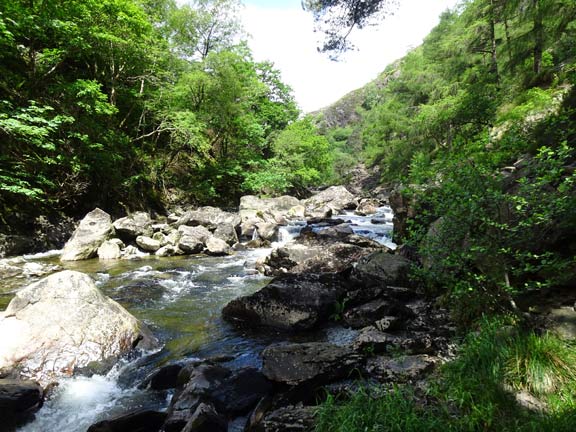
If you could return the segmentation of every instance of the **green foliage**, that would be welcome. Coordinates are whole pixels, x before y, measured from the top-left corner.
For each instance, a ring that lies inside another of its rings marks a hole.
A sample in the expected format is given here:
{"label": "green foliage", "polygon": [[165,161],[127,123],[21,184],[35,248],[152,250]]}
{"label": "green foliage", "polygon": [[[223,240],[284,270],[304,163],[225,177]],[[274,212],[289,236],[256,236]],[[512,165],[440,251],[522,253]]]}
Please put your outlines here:
{"label": "green foliage", "polygon": [[[482,320],[478,328],[467,336],[461,348],[458,358],[444,365],[436,376],[425,394],[409,386],[399,387],[362,389],[346,400],[338,400],[330,396],[321,405],[316,418],[317,423],[316,430],[320,432],[355,431],[513,431],[538,431],[542,430],[569,431],[573,429],[576,409],[575,373],[576,359],[573,345],[549,333],[538,335],[531,331],[523,330],[519,321],[511,315]],[[513,393],[519,391],[530,394],[546,405],[546,412],[529,411],[516,403]]]}

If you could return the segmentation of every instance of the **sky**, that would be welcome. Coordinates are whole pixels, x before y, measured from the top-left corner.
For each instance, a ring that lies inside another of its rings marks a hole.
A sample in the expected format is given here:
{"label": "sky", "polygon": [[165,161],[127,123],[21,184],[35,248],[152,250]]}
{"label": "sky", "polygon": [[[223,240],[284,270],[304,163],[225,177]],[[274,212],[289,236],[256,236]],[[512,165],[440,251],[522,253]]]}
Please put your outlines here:
{"label": "sky", "polygon": [[359,88],[377,77],[387,65],[400,58],[409,50],[421,44],[422,40],[438,22],[440,14],[447,9],[455,6],[459,0],[401,0],[399,7],[392,16],[388,16],[377,26],[353,31],[350,38],[357,50],[344,54],[338,62],[331,61],[326,54],[318,53],[317,49],[319,36],[314,30],[312,15],[302,10],[300,0],[245,0],[241,18],[246,31],[251,35],[248,41],[256,61],[272,61],[281,72],[283,81],[292,87],[298,104],[304,112],[310,112],[328,106],[352,90]]}

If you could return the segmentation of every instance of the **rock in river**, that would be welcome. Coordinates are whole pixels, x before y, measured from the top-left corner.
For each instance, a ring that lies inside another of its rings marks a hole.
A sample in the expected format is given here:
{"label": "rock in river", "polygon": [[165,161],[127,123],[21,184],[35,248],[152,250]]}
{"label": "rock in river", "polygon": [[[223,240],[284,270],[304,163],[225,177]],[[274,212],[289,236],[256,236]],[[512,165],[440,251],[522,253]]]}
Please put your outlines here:
{"label": "rock in river", "polygon": [[22,376],[37,380],[44,385],[57,380],[60,377],[72,375],[75,369],[85,367],[90,363],[107,360],[124,354],[137,346],[147,348],[153,347],[156,342],[146,327],[117,303],[101,293],[91,278],[85,274],[73,271],[62,271],[40,280],[19,291],[0,317],[0,370],[16,369]]}
{"label": "rock in river", "polygon": [[114,231],[110,215],[98,208],[86,215],[64,247],[60,259],[63,261],[72,261],[88,259],[96,256],[97,251],[104,241],[109,238]]}
{"label": "rock in river", "polygon": [[310,329],[329,317],[334,311],[336,305],[343,295],[345,290],[344,285],[337,275],[329,274],[286,274],[276,278],[261,290],[251,295],[238,298],[230,302],[223,310],[223,315],[226,319],[254,326],[262,325],[287,330],[303,330]]}

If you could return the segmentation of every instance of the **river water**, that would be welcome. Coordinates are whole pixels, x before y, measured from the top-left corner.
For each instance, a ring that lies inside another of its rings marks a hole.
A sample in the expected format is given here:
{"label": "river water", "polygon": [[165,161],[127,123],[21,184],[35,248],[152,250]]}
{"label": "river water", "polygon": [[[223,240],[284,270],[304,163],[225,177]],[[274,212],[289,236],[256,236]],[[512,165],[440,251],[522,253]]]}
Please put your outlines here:
{"label": "river water", "polygon": [[[25,432],[83,432],[93,423],[138,409],[150,409],[161,410],[167,407],[171,394],[148,392],[137,387],[150,372],[162,365],[218,356],[231,356],[224,365],[233,368],[262,365],[259,354],[265,346],[280,339],[274,332],[257,332],[240,331],[221,319],[222,307],[236,297],[253,293],[267,284],[271,279],[255,272],[252,263],[270,253],[271,249],[254,249],[226,257],[190,256],[162,258],[146,257],[134,260],[104,262],[96,260],[62,263],[63,268],[89,273],[95,280],[100,289],[146,323],[161,342],[162,348],[157,351],[122,360],[106,373],[94,372],[63,380],[33,421],[18,430]],[[376,216],[385,219],[386,223],[373,224],[369,221],[375,216],[361,217],[350,213],[334,216],[349,220],[355,233],[369,237],[391,247],[392,213],[388,207],[382,207]],[[324,340],[343,344],[353,337],[353,332],[342,328],[334,327],[314,333],[290,337],[294,341]],[[293,240],[305,224],[299,223],[281,229],[279,241],[275,247]],[[58,263],[58,252],[25,257],[26,261]],[[4,309],[13,294],[14,288],[0,290],[0,310]]]}

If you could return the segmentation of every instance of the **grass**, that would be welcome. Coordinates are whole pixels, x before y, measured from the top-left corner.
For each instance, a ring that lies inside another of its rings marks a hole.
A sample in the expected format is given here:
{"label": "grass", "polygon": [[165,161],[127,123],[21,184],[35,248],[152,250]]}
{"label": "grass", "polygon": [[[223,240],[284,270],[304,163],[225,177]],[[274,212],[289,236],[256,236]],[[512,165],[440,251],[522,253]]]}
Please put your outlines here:
{"label": "grass", "polygon": [[[449,432],[454,431],[576,431],[576,347],[550,333],[539,334],[521,328],[520,324],[509,318],[493,318],[483,320],[476,332],[470,333],[465,340],[458,358],[444,366],[432,381],[426,397],[417,397],[415,391],[410,386],[389,388],[367,389],[342,402],[330,396],[318,410],[316,432],[435,431]],[[532,411],[522,407],[515,401],[514,392],[521,392],[532,395],[546,408],[542,411]]]}

